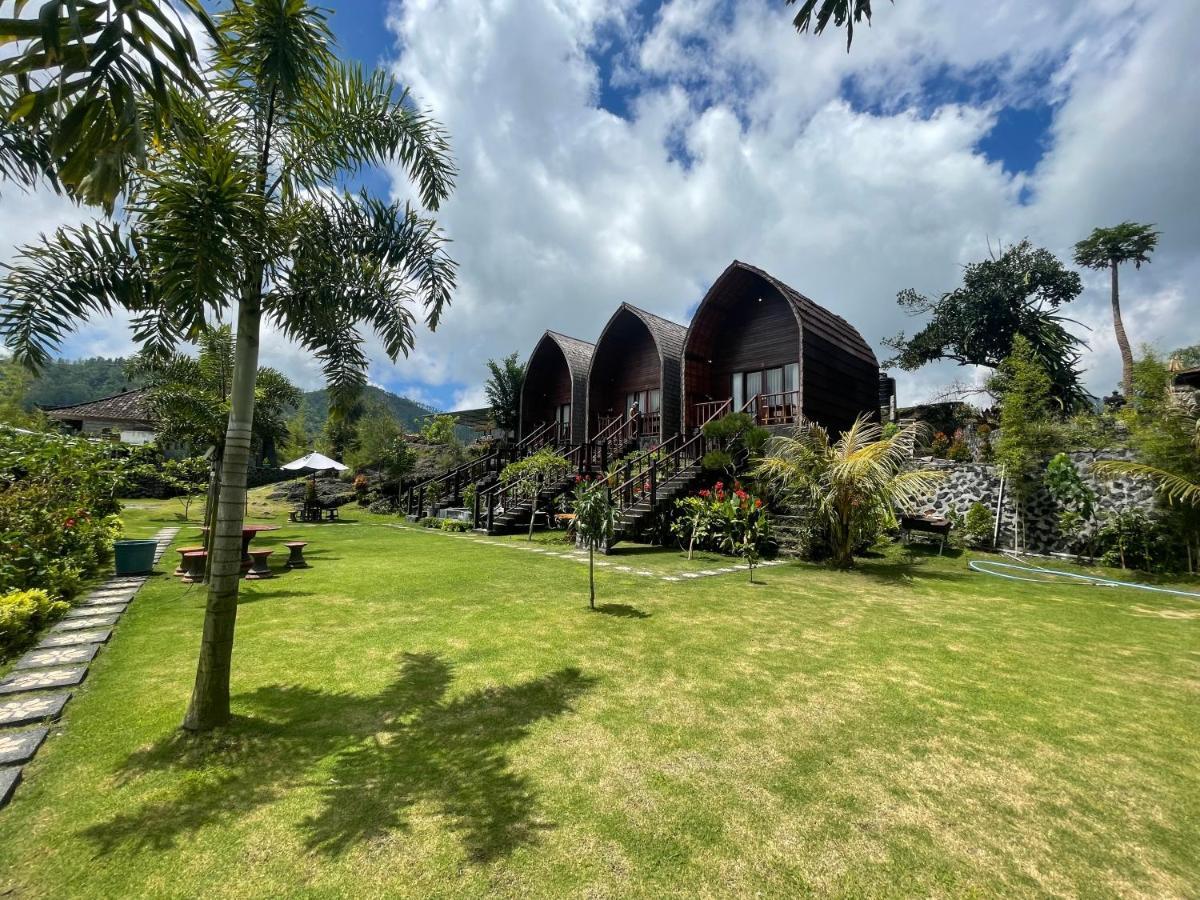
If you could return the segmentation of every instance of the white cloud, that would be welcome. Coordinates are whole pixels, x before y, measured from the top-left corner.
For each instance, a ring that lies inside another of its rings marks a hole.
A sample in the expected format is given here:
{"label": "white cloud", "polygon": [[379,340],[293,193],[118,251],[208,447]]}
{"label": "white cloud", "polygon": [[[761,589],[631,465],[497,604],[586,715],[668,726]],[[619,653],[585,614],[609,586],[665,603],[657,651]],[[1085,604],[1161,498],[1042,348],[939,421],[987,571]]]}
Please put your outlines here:
{"label": "white cloud", "polygon": [[[640,28],[630,0],[406,0],[391,9],[399,78],[449,127],[461,176],[455,194],[439,214],[460,265],[460,287],[437,334],[420,333],[415,354],[393,366],[376,349],[370,379],[422,399],[477,404],[488,360],[518,349],[525,355],[546,327],[592,340],[620,301],[630,301],[682,322],[730,259],[758,263],[853,322],[885,357],[879,339],[913,325],[893,301],[904,286],[935,294],[957,284],[962,263],[985,256],[988,242],[1028,237],[1065,257],[1091,227],[1129,219],[1158,222],[1164,238],[1152,266],[1122,272],[1126,324],[1134,341],[1170,346],[1200,342],[1193,285],[1200,276],[1200,184],[1193,161],[1200,156],[1200,88],[1191,59],[1200,13],[1194,0],[1015,0],[1000,5],[918,0],[879,7],[873,28],[860,30],[848,55],[841,34],[800,38],[789,25],[792,11],[776,0],[673,0]],[[1050,148],[1034,173],[1013,176],[978,151],[1002,104],[1035,99],[1055,104]],[[1088,382],[1095,394],[1110,391],[1119,374],[1103,273],[1088,273],[1086,293],[1068,312],[1089,326]],[[932,75],[991,75],[999,96],[976,106],[969,97],[938,105],[924,91]],[[600,109],[601,74],[592,55],[615,39],[623,42],[614,76],[628,101],[628,119]],[[937,365],[899,377],[902,403],[924,399],[954,380],[977,377],[969,370]],[[274,335],[266,337],[263,358],[310,386],[320,382],[315,363]],[[0,242],[10,244],[37,222],[72,213],[49,205],[29,217],[7,193],[0,202]],[[115,340],[116,326],[98,323],[88,340]],[[394,173],[397,196],[409,192],[401,173]],[[843,99],[852,81],[858,107]]]}

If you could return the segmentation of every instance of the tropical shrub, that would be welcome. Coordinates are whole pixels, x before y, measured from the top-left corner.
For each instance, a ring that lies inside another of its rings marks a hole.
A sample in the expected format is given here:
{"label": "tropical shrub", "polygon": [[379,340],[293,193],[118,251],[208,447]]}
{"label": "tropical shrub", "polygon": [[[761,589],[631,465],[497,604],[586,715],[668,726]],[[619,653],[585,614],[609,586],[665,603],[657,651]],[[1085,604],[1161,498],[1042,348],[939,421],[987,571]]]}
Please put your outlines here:
{"label": "tropical shrub", "polygon": [[890,438],[883,438],[881,427],[862,416],[833,443],[823,426],[802,422],[789,436],[773,437],[755,473],[789,501],[798,503],[820,519],[827,530],[829,547],[835,567],[852,568],[854,555],[865,538],[894,519],[894,508],[907,505],[926,495],[942,477],[937,471],[906,469],[918,428],[910,425]]}
{"label": "tropical shrub", "polygon": [[961,428],[956,430],[952,439],[946,452],[946,457],[950,460],[957,462],[967,462],[971,461],[971,454],[966,442],[963,430]]}
{"label": "tropical shrub", "polygon": [[30,639],[45,625],[57,618],[70,607],[66,602],[51,599],[47,591],[40,589],[14,591],[0,595],[0,657],[8,655]]}
{"label": "tropical shrub", "polygon": [[746,413],[737,412],[728,414],[705,424],[702,429],[705,439],[716,445],[708,450],[702,461],[703,468],[710,471],[724,471],[732,474],[740,458],[756,458],[760,456],[770,437],[770,431],[756,425],[752,416]]}
{"label": "tropical shrub", "polygon": [[975,501],[968,509],[964,517],[961,530],[962,541],[968,547],[977,549],[991,546],[994,538],[995,517],[990,509],[981,502]]}
{"label": "tropical shrub", "polygon": [[1177,561],[1170,529],[1163,519],[1138,510],[1127,510],[1109,517],[1103,521],[1094,538],[1096,554],[1104,566],[1137,569],[1149,572],[1160,572],[1171,571],[1176,567]]}
{"label": "tropical shrub", "polygon": [[752,497],[744,491],[737,487],[729,497],[722,538],[723,546],[727,551],[744,559],[748,566],[750,582],[754,583],[754,569],[760,558],[762,547],[769,537],[769,523],[762,499]]}
{"label": "tropical shrub", "polygon": [[48,434],[26,434],[0,428],[0,592],[43,588],[55,599],[71,597],[83,582],[110,559],[112,540],[121,533],[114,493],[120,481],[120,465],[111,446]]}
{"label": "tropical shrub", "polygon": [[431,517],[425,517],[419,520],[418,524],[424,528],[440,528],[442,520],[437,517],[429,516]]}
{"label": "tropical shrub", "polygon": [[[532,476],[541,476],[543,484],[549,484],[564,477],[571,471],[572,465],[566,458],[548,447],[537,451],[524,459],[507,465],[500,473],[500,481],[505,484],[510,484]],[[535,485],[530,484],[527,493],[531,496]]]}
{"label": "tropical shrub", "polygon": [[750,548],[755,560],[766,550],[770,537],[763,500],[749,494],[737,480],[729,491],[721,480],[710,489],[701,489],[697,495],[677,499],[671,530],[688,548],[688,559],[696,548],[730,553],[746,558],[746,540],[752,540],[754,546]]}
{"label": "tropical shrub", "polygon": [[931,454],[936,458],[945,458],[950,445],[950,440],[944,432],[938,431],[935,434],[931,442],[930,447]]}
{"label": "tropical shrub", "polygon": [[462,533],[467,531],[470,527],[469,523],[464,521],[448,518],[441,519],[441,529],[448,532],[453,532]]}

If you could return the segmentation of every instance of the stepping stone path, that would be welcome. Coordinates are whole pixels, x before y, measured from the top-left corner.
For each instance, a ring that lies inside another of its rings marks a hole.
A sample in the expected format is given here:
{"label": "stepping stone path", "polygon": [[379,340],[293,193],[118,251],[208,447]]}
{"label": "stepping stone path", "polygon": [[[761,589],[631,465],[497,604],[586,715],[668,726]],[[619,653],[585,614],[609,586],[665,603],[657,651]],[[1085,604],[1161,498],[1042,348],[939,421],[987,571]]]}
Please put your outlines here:
{"label": "stepping stone path", "polygon": [[[62,689],[81,684],[87,675],[88,665],[111,635],[112,630],[146,579],[143,575],[112,577],[79,602],[42,638],[41,642],[18,661],[10,674],[0,681],[0,808],[4,807],[21,779],[22,766],[32,758],[47,737],[49,730],[46,726],[19,728],[58,719],[72,694]],[[157,533],[154,562],[158,563],[178,532],[179,528],[166,528]]]}

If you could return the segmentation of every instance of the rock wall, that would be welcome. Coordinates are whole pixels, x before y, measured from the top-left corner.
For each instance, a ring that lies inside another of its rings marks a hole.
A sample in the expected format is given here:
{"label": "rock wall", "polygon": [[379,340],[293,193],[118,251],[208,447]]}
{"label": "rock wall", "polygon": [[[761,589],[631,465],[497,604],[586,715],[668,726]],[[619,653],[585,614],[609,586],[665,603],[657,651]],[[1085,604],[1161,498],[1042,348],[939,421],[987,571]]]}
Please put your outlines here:
{"label": "rock wall", "polygon": [[[956,515],[963,518],[973,503],[981,502],[995,515],[1000,485],[999,469],[996,465],[976,463],[956,463],[943,460],[915,460],[915,465],[945,472],[945,477],[932,496],[917,506],[918,510],[943,516]],[[1131,509],[1152,510],[1155,504],[1153,485],[1142,479],[1101,480],[1090,474],[1091,463],[1099,459],[1125,459],[1131,456],[1123,451],[1082,451],[1069,454],[1083,480],[1097,495],[1096,519],[1102,521],[1112,514]],[[1070,552],[1071,545],[1095,530],[1097,521],[1090,522],[1081,533],[1068,536],[1066,540],[1058,532],[1057,522],[1060,508],[1040,484],[1024,510],[1024,547],[1035,552]],[[1006,485],[999,547],[1013,547],[1016,512],[1012,495]]]}

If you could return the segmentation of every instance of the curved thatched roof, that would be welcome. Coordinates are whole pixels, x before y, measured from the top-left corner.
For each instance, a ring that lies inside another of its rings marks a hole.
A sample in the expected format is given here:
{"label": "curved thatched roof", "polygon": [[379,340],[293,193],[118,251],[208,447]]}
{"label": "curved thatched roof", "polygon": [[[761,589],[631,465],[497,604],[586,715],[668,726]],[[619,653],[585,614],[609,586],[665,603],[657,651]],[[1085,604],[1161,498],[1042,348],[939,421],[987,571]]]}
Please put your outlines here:
{"label": "curved thatched roof", "polygon": [[573,379],[582,378],[585,382],[594,349],[593,344],[553,331],[547,330],[539,340],[530,356],[530,360],[545,340],[552,340],[558,347],[566,360]]}
{"label": "curved thatched roof", "polygon": [[655,343],[661,361],[665,363],[671,360],[678,361],[682,359],[687,327],[661,317],[628,303],[623,302],[609,319],[595,345],[599,346],[612,325],[624,313],[632,314],[645,325]]}
{"label": "curved thatched roof", "polygon": [[821,306],[795,289],[761,269],[735,259],[715,281],[701,302],[693,318],[693,325],[701,320],[701,314],[707,304],[721,297],[737,283],[739,273],[749,273],[760,278],[778,291],[782,297],[790,303],[803,329],[820,336],[833,345],[877,368],[878,361],[871,347],[857,330],[844,319]]}

